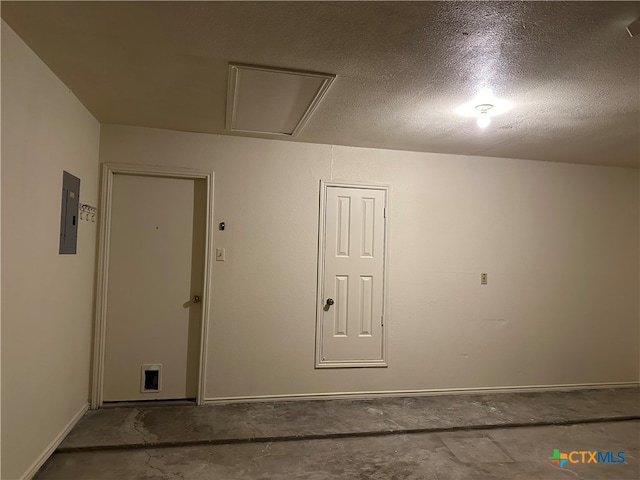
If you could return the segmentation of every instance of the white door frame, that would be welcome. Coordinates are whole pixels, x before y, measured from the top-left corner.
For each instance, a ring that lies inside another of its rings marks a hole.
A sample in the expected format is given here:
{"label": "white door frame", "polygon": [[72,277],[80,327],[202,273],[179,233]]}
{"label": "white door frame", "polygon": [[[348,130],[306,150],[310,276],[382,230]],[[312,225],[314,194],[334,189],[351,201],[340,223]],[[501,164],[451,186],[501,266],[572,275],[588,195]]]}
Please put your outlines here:
{"label": "white door frame", "polygon": [[[316,321],[315,369],[332,368],[378,367],[388,367],[387,352],[387,340],[389,281],[389,234],[390,224],[389,217],[390,207],[391,185],[387,184],[350,182],[329,180],[329,181],[320,180],[320,193],[319,206],[318,249]],[[327,362],[322,360],[323,343],[322,329],[324,298],[325,250],[326,210],[327,190],[332,187],[375,189],[385,191],[386,207],[384,229],[383,292],[383,301],[382,312],[384,320],[382,332],[382,359],[378,362],[365,361],[361,362],[341,362],[337,361]]]}
{"label": "white door frame", "polygon": [[207,358],[207,345],[209,318],[209,304],[211,285],[211,265],[213,242],[213,223],[212,218],[213,204],[214,172],[152,166],[106,163],[102,165],[100,230],[98,250],[97,269],[96,303],[92,373],[91,409],[101,408],[103,401],[104,364],[105,354],[109,258],[113,179],[115,174],[123,174],[192,179],[202,179],[206,181],[207,187],[206,223],[205,228],[206,236],[204,258],[204,271],[202,301],[202,315],[200,335],[199,371],[196,403],[202,405],[205,399],[205,386]]}

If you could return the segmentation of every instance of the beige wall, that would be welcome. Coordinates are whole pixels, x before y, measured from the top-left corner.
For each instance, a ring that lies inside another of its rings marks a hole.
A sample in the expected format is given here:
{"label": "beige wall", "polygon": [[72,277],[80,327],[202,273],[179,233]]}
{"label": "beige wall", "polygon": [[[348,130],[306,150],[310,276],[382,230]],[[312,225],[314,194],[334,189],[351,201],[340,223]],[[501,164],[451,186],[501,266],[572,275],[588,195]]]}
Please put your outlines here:
{"label": "beige wall", "polygon": [[58,255],[62,171],[66,170],[81,178],[81,202],[96,205],[98,172],[99,124],[67,89],[6,24],[2,22],[2,218],[2,456],[2,480],[20,479],[34,465],[86,404],[88,395],[95,263],[96,223],[79,223],[78,255]]}
{"label": "beige wall", "polygon": [[[638,170],[488,158],[430,154],[306,144],[106,125],[102,127],[100,161],[188,167],[215,171],[214,222],[226,221],[226,231],[215,231],[214,246],[226,248],[227,262],[213,262],[213,286],[206,396],[210,399],[279,395],[638,382],[639,328]],[[314,370],[318,197],[320,179],[391,184],[388,331],[388,369]],[[480,287],[480,272],[488,272],[489,285]]]}

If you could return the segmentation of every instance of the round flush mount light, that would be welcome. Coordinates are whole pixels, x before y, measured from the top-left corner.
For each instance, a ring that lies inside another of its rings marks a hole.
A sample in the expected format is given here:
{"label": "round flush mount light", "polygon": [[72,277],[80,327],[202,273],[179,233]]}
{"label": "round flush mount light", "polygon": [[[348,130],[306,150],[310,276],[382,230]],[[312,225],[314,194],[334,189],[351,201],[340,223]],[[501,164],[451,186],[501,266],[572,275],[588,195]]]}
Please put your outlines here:
{"label": "round flush mount light", "polygon": [[455,110],[457,114],[467,117],[473,117],[477,118],[477,125],[481,128],[485,128],[491,123],[491,117],[501,114],[509,110],[512,106],[511,102],[496,98],[490,89],[482,89],[474,99],[460,106]]}
{"label": "round flush mount light", "polygon": [[485,128],[489,126],[490,122],[490,118],[489,113],[493,108],[493,104],[481,104],[474,107],[478,113],[477,122],[478,127]]}

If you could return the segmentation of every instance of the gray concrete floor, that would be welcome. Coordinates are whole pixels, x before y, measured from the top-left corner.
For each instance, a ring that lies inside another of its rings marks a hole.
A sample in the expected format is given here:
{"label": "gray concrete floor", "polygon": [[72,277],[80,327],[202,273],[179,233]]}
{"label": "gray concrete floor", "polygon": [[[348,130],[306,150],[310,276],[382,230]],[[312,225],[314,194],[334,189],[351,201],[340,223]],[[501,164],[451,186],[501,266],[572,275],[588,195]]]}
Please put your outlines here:
{"label": "gray concrete floor", "polygon": [[[141,406],[104,409],[88,413],[36,476],[36,480],[171,479],[195,480],[294,479],[474,479],[630,479],[640,479],[640,389],[617,389],[517,394],[474,395],[260,403],[203,406]],[[567,464],[561,469],[548,460],[554,449],[562,451],[624,451],[625,463]]]}

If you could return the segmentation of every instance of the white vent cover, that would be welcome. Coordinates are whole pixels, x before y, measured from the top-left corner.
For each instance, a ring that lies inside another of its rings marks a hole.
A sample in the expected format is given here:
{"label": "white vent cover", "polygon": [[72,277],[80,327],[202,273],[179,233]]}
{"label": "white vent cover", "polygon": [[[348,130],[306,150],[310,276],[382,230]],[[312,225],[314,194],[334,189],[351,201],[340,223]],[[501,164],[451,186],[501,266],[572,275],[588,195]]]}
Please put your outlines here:
{"label": "white vent cover", "polygon": [[295,136],[302,128],[334,80],[336,75],[309,72],[291,71],[264,67],[230,64],[227,103],[226,128],[231,131],[286,136]]}

